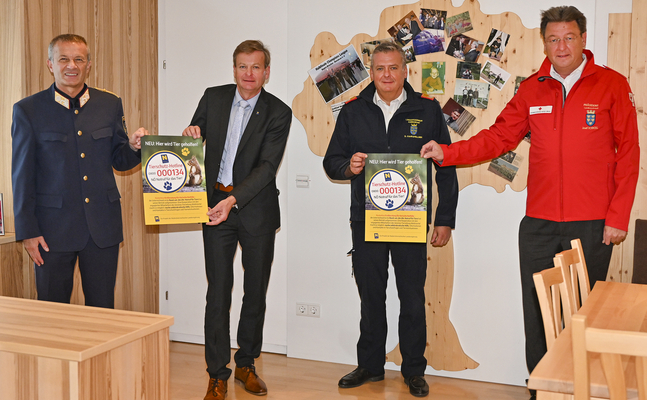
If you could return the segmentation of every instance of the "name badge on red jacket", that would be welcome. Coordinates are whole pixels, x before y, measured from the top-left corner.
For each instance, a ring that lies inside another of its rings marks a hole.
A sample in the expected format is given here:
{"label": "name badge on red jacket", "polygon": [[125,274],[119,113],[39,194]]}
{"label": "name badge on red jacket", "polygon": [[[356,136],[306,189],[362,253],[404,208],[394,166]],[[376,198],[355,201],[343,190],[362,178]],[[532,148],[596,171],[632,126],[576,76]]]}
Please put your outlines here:
{"label": "name badge on red jacket", "polygon": [[552,113],[552,105],[547,105],[549,106],[538,106],[530,107],[529,111],[529,115],[542,114]]}

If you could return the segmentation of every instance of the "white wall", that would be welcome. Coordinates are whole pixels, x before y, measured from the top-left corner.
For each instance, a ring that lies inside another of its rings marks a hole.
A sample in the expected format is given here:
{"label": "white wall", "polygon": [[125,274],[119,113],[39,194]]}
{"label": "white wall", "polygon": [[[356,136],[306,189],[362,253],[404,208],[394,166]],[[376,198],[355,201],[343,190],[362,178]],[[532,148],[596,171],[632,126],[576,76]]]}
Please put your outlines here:
{"label": "white wall", "polygon": [[[287,0],[232,2],[201,0],[182,1],[174,0],[160,0],[159,5],[160,34],[159,39],[160,76],[160,135],[179,135],[189,123],[205,89],[210,86],[233,83],[232,52],[242,40],[261,38],[272,51],[271,72],[267,90],[287,102],[288,61],[287,48]],[[206,287],[201,227],[197,224],[160,227],[160,312],[176,316],[176,322],[171,332],[171,339],[203,343],[203,321]],[[286,297],[287,287],[287,211],[286,156],[278,178],[278,185],[281,191],[282,229],[277,236],[276,251],[268,297],[267,323],[264,332],[265,350],[286,353],[287,333]],[[236,259],[235,284],[233,298],[239,300],[232,305],[232,325],[237,326],[242,290],[242,271],[239,254]],[[232,338],[235,344],[236,332],[234,328]],[[169,300],[164,299],[168,290]]]}
{"label": "white wall", "polygon": [[[265,350],[286,353],[292,357],[356,364],[355,345],[359,332],[359,299],[346,252],[351,248],[349,224],[349,185],[332,183],[325,175],[319,158],[309,150],[304,129],[294,118],[287,149],[279,175],[279,187],[281,191],[282,227],[277,236],[276,254],[268,297],[268,310],[265,329]],[[260,37],[272,50],[271,80],[265,88],[289,104],[302,89],[310,66],[309,53],[317,33],[331,31],[342,45],[358,33],[376,34],[382,10],[399,2],[383,0],[332,0],[325,2],[290,0],[269,1],[253,0],[244,2],[160,0],[160,134],[179,134],[188,123],[203,91],[208,86],[232,82],[231,55],[235,46],[244,39]],[[525,192],[518,193],[508,190],[500,194],[488,187],[473,185],[460,192],[457,225],[454,232],[455,262],[454,292],[450,313],[465,353],[481,364],[476,370],[456,372],[435,371],[429,367],[427,373],[445,376],[522,385],[527,377],[525,366],[518,265],[517,230],[525,209]],[[198,225],[167,228],[160,236],[160,311],[177,317],[171,338],[201,342],[205,284],[201,234]],[[606,21],[608,12],[631,12],[631,0],[617,0],[612,7],[600,1],[572,0],[589,18],[588,47],[593,50],[600,65],[606,62]],[[563,4],[561,0],[546,0],[535,6],[524,0],[481,0],[481,12],[494,15],[506,11],[517,13],[528,28],[539,27],[539,10]],[[393,284],[388,289],[388,308],[391,331],[388,338],[389,351],[397,342],[397,296]],[[296,317],[296,302],[316,303],[321,306],[321,318]],[[310,189],[296,188],[295,177],[301,174],[310,175]],[[237,277],[234,299],[241,298],[240,272]],[[232,322],[237,321],[239,301],[232,308]],[[167,69],[161,69],[162,60],[167,60]],[[163,299],[168,289],[171,300]],[[455,7],[463,3],[455,0]]]}

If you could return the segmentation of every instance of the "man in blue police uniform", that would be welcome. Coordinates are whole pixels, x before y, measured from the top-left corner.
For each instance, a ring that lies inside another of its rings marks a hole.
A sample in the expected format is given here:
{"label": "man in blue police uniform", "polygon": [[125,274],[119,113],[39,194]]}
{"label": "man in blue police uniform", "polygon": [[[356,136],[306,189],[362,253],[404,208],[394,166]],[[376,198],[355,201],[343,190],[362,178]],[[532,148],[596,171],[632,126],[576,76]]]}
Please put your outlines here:
{"label": "man in blue police uniform", "polygon": [[[367,153],[402,153],[417,154],[428,137],[435,137],[447,145],[451,142],[439,103],[433,99],[423,97],[406,82],[407,72],[404,53],[399,46],[389,42],[377,45],[372,55],[370,75],[373,81],[356,99],[348,102],[341,110],[323,163],[329,178],[337,180],[351,180],[351,222],[353,245],[352,260],[354,273],[361,301],[360,337],[357,345],[358,368],[339,380],[339,388],[350,388],[359,386],[369,381],[378,381],[384,379],[385,352],[387,329],[385,302],[388,272],[389,252],[393,264],[401,307],[399,319],[399,342],[403,360],[401,372],[412,396],[428,396],[429,388],[424,378],[427,362],[424,356],[426,340],[425,299],[424,289],[427,266],[426,243],[365,242],[365,184],[364,169]],[[449,241],[454,224],[458,193],[458,186],[455,168],[437,168],[436,178],[439,200],[430,241],[433,246],[443,246]],[[432,163],[428,163],[426,186],[430,195],[432,180]],[[431,224],[431,215],[428,211],[427,222]]]}
{"label": "man in blue police uniform", "polygon": [[21,240],[35,264],[36,283],[39,300],[69,303],[73,286],[73,271],[78,258],[86,305],[113,308],[119,245],[123,239],[120,197],[112,169],[124,171],[134,168],[140,161],[141,137],[148,133],[143,127],[128,137],[121,99],[113,94],[88,87],[85,82],[91,67],[90,53],[85,38],[72,34],[64,34],[53,39],[49,45],[47,65],[54,78],[54,83],[47,89],[24,99],[14,105],[12,129],[12,175],[16,240]]}

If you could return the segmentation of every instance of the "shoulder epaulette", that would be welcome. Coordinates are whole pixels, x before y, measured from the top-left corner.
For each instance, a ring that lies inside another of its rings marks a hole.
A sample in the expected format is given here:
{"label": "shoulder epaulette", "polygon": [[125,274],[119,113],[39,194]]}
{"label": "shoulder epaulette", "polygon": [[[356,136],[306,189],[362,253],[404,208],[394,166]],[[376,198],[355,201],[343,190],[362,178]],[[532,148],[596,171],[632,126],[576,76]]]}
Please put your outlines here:
{"label": "shoulder epaulette", "polygon": [[359,98],[356,96],[353,97],[345,102],[345,104],[347,104]]}
{"label": "shoulder epaulette", "polygon": [[429,96],[425,94],[422,94],[421,97],[422,98],[430,100],[436,100],[434,96]]}
{"label": "shoulder epaulette", "polygon": [[94,88],[94,89],[107,93],[111,94],[118,98],[120,97],[116,94],[105,89],[101,88]]}

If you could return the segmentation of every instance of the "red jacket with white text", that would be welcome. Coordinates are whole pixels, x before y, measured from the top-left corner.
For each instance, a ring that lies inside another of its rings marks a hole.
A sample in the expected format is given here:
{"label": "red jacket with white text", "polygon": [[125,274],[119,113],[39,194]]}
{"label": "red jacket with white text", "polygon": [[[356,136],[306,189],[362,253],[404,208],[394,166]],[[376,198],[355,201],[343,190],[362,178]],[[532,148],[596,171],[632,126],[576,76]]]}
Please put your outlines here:
{"label": "red jacket with white text", "polygon": [[615,71],[594,64],[593,53],[584,49],[587,61],[582,74],[565,99],[565,90],[560,82],[550,76],[551,62],[546,58],[539,71],[522,82],[517,93],[506,106],[493,125],[468,140],[442,146],[444,153],[443,166],[470,164],[497,157],[515,148],[529,130],[531,134],[526,215],[530,217],[560,222],[604,219],[606,225],[627,231],[638,178],[640,157],[637,118],[632,93],[625,77]]}

